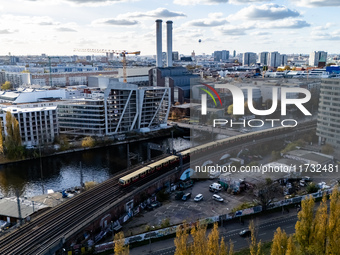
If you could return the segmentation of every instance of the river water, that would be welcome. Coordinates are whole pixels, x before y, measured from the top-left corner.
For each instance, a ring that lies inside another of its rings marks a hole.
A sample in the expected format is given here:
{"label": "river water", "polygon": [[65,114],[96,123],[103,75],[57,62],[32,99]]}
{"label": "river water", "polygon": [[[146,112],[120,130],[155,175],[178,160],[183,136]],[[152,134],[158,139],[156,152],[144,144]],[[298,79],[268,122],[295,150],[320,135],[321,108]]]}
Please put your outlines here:
{"label": "river water", "polygon": [[[48,188],[58,191],[81,185],[81,174],[83,177],[83,182],[94,181],[99,183],[105,181],[116,172],[127,168],[127,144],[107,147],[44,158],[40,161],[39,159],[0,166],[0,196],[11,196],[15,195],[15,191],[19,191],[20,195],[30,197],[46,193]],[[147,143],[150,142],[159,144],[171,148],[172,138],[160,138],[149,141],[133,143],[129,145],[129,151],[137,156],[130,161],[134,164],[140,161],[145,161],[147,157]],[[190,141],[179,137],[174,138],[174,148],[179,151],[190,147]],[[152,151],[152,157],[162,154],[158,151]]]}

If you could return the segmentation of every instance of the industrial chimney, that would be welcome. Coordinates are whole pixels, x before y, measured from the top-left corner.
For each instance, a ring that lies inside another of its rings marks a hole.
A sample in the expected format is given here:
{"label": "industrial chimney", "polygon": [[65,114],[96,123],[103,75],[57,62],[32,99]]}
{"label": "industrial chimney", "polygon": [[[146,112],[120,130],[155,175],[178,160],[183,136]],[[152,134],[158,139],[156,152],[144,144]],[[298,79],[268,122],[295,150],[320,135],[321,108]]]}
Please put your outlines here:
{"label": "industrial chimney", "polygon": [[172,67],[172,23],[174,22],[170,21],[168,21],[166,22],[167,26],[167,65],[168,67]]}
{"label": "industrial chimney", "polygon": [[162,20],[158,19],[156,21],[156,55],[157,53],[156,60],[156,67],[163,67],[162,62]]}

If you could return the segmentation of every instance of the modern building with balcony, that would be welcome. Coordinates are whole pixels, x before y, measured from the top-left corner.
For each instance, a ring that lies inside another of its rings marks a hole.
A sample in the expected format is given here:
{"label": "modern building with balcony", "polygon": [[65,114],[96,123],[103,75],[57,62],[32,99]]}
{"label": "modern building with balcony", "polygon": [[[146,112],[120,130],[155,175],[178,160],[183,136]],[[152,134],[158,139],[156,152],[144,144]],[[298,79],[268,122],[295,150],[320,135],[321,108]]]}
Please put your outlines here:
{"label": "modern building with balcony", "polygon": [[88,98],[79,98],[65,101],[58,106],[58,111],[59,131],[66,134],[98,136],[112,135],[129,132],[134,130],[136,131],[147,132],[159,128],[166,127],[168,116],[170,109],[170,88],[166,87],[139,87],[133,84],[123,83],[111,79],[109,85],[103,92],[103,96]]}

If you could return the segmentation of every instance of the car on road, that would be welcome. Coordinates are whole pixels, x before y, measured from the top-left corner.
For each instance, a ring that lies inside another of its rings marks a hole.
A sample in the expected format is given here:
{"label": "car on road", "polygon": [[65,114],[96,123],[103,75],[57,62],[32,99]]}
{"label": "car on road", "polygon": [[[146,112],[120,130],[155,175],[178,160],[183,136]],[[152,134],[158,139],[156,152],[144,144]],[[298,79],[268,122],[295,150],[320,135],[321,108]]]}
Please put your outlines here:
{"label": "car on road", "polygon": [[158,201],[155,201],[151,203],[151,206],[154,208],[160,207],[162,204],[162,203]]}
{"label": "car on road", "polygon": [[201,194],[199,194],[195,196],[194,200],[195,202],[199,202],[199,201],[203,200],[203,195]]}
{"label": "car on road", "polygon": [[184,196],[183,194],[182,200],[184,201],[187,201],[191,196],[191,195],[190,191],[188,194],[187,192]]}
{"label": "car on road", "polygon": [[216,194],[215,194],[211,197],[215,200],[221,202],[225,201],[224,200],[222,197]]}
{"label": "car on road", "polygon": [[251,235],[251,231],[249,229],[245,229],[240,232],[239,233],[240,236],[243,237],[250,237]]}
{"label": "car on road", "polygon": [[175,196],[175,200],[181,200],[184,194],[184,192],[182,191],[178,192],[177,192]]}

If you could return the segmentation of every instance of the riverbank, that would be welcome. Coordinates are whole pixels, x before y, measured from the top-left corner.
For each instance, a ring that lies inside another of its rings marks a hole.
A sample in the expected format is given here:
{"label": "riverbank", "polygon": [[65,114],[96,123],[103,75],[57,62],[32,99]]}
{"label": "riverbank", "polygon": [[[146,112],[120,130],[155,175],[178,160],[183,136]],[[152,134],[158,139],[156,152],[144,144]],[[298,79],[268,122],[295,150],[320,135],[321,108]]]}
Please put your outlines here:
{"label": "riverbank", "polygon": [[[167,138],[171,137],[171,132],[173,131],[175,137],[186,134],[190,131],[184,132],[174,127],[170,126],[168,128],[155,131],[147,133],[134,133],[133,135],[127,136],[123,139],[122,137],[118,139],[113,137],[97,138],[95,146],[91,147],[82,147],[82,140],[70,141],[70,145],[71,147],[66,150],[58,151],[55,150],[53,145],[44,146],[41,150],[41,158],[45,158],[62,155],[75,153],[77,152],[94,150],[114,146],[146,141],[157,138]],[[39,159],[39,153],[40,155],[39,149],[35,149],[35,155],[38,155],[37,157],[31,157],[23,159],[19,159],[11,160],[7,158],[3,155],[0,156],[0,166],[13,164],[21,162],[29,161]],[[55,151],[54,152],[46,154],[51,151]]]}

